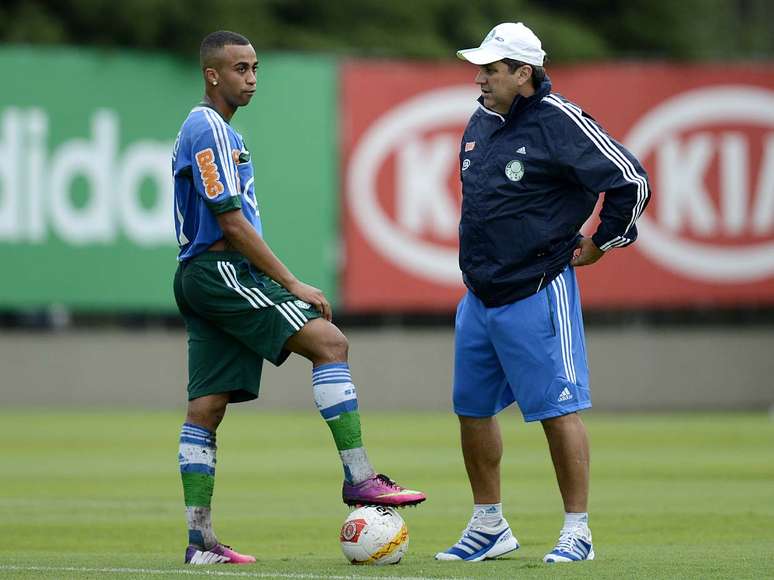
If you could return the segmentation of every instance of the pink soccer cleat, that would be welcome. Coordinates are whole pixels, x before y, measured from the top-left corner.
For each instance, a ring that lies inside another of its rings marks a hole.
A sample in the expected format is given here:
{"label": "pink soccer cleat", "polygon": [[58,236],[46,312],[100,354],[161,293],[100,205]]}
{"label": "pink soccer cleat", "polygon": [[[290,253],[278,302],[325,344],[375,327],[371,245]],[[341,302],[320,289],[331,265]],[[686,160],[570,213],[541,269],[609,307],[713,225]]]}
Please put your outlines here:
{"label": "pink soccer cleat", "polygon": [[382,474],[377,474],[358,484],[351,484],[345,481],[343,485],[342,494],[344,503],[351,506],[370,505],[376,505],[392,507],[402,507],[415,505],[425,501],[426,497],[422,492],[406,489],[398,485],[387,476]]}
{"label": "pink soccer cleat", "polygon": [[184,560],[185,564],[197,565],[218,564],[248,564],[257,562],[254,556],[240,554],[228,546],[221,544],[216,544],[215,546],[207,550],[191,545],[187,547]]}

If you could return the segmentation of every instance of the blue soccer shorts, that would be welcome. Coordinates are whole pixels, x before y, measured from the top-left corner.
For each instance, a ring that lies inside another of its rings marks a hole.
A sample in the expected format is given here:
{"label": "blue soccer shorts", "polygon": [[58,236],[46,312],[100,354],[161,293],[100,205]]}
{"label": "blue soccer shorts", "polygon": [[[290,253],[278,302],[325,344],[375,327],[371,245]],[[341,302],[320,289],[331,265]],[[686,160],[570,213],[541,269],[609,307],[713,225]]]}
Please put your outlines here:
{"label": "blue soccer shorts", "polygon": [[493,416],[516,401],[526,422],[543,420],[591,407],[588,369],[579,291],[574,269],[568,267],[545,288],[534,295],[500,307],[487,308],[470,290],[461,300],[457,309],[455,328],[455,354],[453,400],[456,415],[475,417]]}

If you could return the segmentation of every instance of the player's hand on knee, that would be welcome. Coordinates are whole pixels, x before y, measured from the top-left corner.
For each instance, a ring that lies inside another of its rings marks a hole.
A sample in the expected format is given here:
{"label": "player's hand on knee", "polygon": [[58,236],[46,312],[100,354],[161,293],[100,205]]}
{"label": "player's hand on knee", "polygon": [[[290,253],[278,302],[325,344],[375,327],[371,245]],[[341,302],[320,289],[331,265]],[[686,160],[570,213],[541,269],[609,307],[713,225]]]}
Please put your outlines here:
{"label": "player's hand on knee", "polygon": [[314,306],[323,316],[328,321],[332,321],[332,309],[330,304],[322,291],[317,288],[299,281],[297,281],[287,288],[288,290],[302,300]]}
{"label": "player's hand on knee", "polygon": [[600,259],[604,254],[589,237],[583,237],[578,243],[576,247],[576,252],[571,261],[571,265],[574,267],[589,265],[594,263]]}

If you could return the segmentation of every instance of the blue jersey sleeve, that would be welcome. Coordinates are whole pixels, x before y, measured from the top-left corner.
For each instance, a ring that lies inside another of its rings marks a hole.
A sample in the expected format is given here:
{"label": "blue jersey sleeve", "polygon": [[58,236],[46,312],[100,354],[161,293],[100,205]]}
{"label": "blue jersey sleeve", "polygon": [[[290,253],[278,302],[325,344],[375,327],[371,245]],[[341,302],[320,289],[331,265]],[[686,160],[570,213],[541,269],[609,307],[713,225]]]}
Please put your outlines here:
{"label": "blue jersey sleeve", "polygon": [[191,153],[193,180],[196,191],[213,213],[218,214],[241,208],[241,201],[238,169],[232,153],[233,148],[230,142],[228,132],[216,123],[220,122],[225,126],[223,121],[212,119],[210,125],[200,131],[193,141]]}
{"label": "blue jersey sleeve", "polygon": [[609,136],[596,121],[575,105],[553,94],[543,100],[551,106],[551,113],[545,116],[543,125],[548,135],[555,161],[567,168],[568,173],[583,187],[596,193],[605,192],[605,197],[600,214],[600,225],[591,240],[603,251],[632,244],[637,236],[636,221],[645,208],[650,198],[650,189],[646,172],[636,158],[624,147]]}

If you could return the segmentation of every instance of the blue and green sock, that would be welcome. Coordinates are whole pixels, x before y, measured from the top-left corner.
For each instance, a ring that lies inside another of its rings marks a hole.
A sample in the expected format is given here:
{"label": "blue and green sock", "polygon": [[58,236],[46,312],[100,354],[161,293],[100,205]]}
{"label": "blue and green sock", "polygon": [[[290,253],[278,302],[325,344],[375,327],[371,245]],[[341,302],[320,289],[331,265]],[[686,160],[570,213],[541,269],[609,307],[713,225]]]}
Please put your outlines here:
{"label": "blue and green sock", "polygon": [[208,549],[218,543],[212,528],[211,515],[211,499],[213,494],[216,458],[216,434],[205,428],[189,423],[184,423],[181,430],[179,452],[178,458],[183,487],[188,526],[189,544]]}
{"label": "blue and green sock", "polygon": [[363,445],[356,389],[352,382],[350,370],[346,362],[337,362],[317,366],[313,368],[312,376],[315,402],[319,411],[330,428],[343,465],[345,481],[356,484],[374,475],[374,471],[368,459]]}

